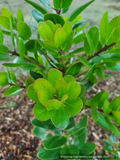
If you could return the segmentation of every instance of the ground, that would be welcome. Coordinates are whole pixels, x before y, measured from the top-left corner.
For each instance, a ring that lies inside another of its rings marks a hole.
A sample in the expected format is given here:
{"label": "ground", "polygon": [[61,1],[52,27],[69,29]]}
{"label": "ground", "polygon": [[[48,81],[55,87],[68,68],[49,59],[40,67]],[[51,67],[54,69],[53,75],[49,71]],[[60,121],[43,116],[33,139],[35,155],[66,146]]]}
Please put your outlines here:
{"label": "ground", "polygon": [[[33,127],[31,123],[31,120],[35,118],[33,113],[33,109],[34,103],[28,98],[26,94],[26,90],[25,90],[19,95],[13,97],[7,98],[3,97],[2,95],[4,91],[0,89],[0,96],[1,94],[0,101],[0,133],[0,154],[1,160],[38,160],[37,156],[36,155],[38,150],[41,145],[42,147],[42,141],[34,135],[32,131]],[[111,135],[110,134],[112,133],[103,129],[95,122],[94,122],[92,118],[90,109],[86,109],[85,111],[76,116],[76,123],[78,123],[82,117],[86,114],[89,116],[88,127],[87,142],[91,142],[95,143],[97,147],[96,146],[95,154],[100,156],[100,152],[104,154],[108,155],[108,153],[102,150],[103,143],[102,140],[106,140],[106,138],[105,134]],[[98,84],[93,87],[90,91],[86,93],[86,98],[88,99],[92,98],[95,94],[101,91],[109,91],[109,99],[110,101],[114,98],[120,95],[120,73],[114,72],[106,71],[107,75],[108,73],[114,76],[116,78],[107,78],[103,80],[99,78],[98,83]],[[18,82],[22,83],[20,79],[18,77]],[[117,142],[120,143],[120,139],[117,139]]]}

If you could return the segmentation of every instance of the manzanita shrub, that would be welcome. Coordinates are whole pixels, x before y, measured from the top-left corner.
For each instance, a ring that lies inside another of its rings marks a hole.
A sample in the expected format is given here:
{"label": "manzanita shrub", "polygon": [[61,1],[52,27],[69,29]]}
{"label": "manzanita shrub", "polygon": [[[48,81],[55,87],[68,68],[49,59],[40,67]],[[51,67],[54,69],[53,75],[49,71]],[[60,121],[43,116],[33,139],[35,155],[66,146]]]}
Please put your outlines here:
{"label": "manzanita shrub", "polygon": [[[74,117],[86,108],[90,108],[93,119],[97,123],[103,128],[113,133],[120,138],[120,131],[115,127],[120,125],[120,96],[109,102],[109,93],[105,91],[100,92],[91,99],[86,101],[85,93],[93,87],[97,82],[98,77],[105,79],[105,77],[113,77],[104,73],[105,69],[120,72],[120,16],[115,17],[109,23],[108,16],[108,11],[103,15],[100,26],[100,29],[94,26],[87,31],[86,28],[89,25],[84,22],[88,19],[83,19],[79,14],[95,1],[93,0],[79,7],[66,18],[63,14],[67,12],[73,0],[53,0],[53,6],[51,6],[48,0],[39,0],[45,8],[31,0],[24,0],[29,4],[33,6],[32,15],[38,24],[38,25],[24,22],[24,16],[21,9],[18,10],[16,18],[10,9],[2,8],[0,18],[0,61],[8,61],[10,56],[14,56],[14,59],[12,63],[3,63],[3,65],[7,67],[7,72],[0,72],[0,86],[5,87],[4,97],[9,97],[19,94],[25,88],[27,88],[27,94],[32,101],[36,102],[33,111],[36,118],[31,122],[35,127],[33,131],[37,137],[43,140],[43,145],[40,149],[37,154],[40,159],[78,159],[84,158],[88,159],[94,156],[96,145],[93,143],[86,143],[87,131],[88,115],[85,115],[76,125]],[[29,70],[30,75],[25,82],[23,78],[24,85],[18,84],[16,76],[12,67],[18,67],[24,70]],[[13,46],[13,50],[10,50],[4,43],[4,35],[11,36],[11,43]],[[32,39],[32,26],[37,32],[36,39]],[[80,44],[81,47],[73,50],[73,45]],[[52,14],[48,12],[47,8],[52,10]]]}

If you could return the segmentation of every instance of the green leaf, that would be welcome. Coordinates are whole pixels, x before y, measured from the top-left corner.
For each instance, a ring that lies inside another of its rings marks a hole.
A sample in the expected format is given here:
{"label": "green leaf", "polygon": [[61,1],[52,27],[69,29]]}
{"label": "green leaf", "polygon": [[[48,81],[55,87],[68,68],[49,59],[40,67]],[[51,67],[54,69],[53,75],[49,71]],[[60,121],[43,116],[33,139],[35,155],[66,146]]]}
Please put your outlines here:
{"label": "green leaf", "polygon": [[84,5],[83,5],[78,8],[73,12],[72,13],[69,18],[70,23],[71,22],[84,10],[93,2],[95,1],[93,0],[89,2]]}
{"label": "green leaf", "polygon": [[54,26],[55,26],[53,22],[49,20],[45,21],[45,23],[49,26],[53,33],[54,33]]}
{"label": "green leaf", "polygon": [[81,149],[85,143],[86,142],[87,132],[87,128],[85,128],[83,132],[79,137],[75,137],[73,140],[72,144],[76,145],[79,149]]}
{"label": "green leaf", "polygon": [[28,86],[30,85],[34,83],[34,82],[33,78],[29,77],[28,77],[25,82],[26,88],[30,87]]}
{"label": "green leaf", "polygon": [[84,47],[80,47],[80,48],[73,50],[75,51],[70,52],[70,54],[77,54],[84,51]]}
{"label": "green leaf", "polygon": [[9,97],[14,96],[20,93],[21,91],[22,93],[23,88],[20,88],[20,85],[15,85],[11,87],[5,91],[3,95],[6,97]]}
{"label": "green leaf", "polygon": [[67,139],[63,136],[55,136],[50,138],[48,138],[45,142],[44,140],[44,145],[45,149],[50,150],[58,149],[59,148],[64,145],[67,141]]}
{"label": "green leaf", "polygon": [[116,28],[115,29],[113,32],[113,38],[115,42],[116,40],[116,42],[120,40],[120,26]]}
{"label": "green leaf", "polygon": [[46,107],[48,111],[51,110],[57,109],[57,110],[63,107],[65,105],[60,101],[59,101],[56,99],[51,99],[53,100],[49,100],[46,105]]}
{"label": "green leaf", "polygon": [[40,148],[39,152],[38,150],[37,156],[41,159],[47,160],[50,159],[55,159],[59,158],[59,150],[47,150],[43,148]]}
{"label": "green leaf", "polygon": [[36,127],[33,129],[33,133],[39,138],[43,140],[45,140],[51,137],[51,135],[50,134],[46,134],[46,129],[38,127]]}
{"label": "green leaf", "polygon": [[66,37],[69,38],[70,34],[71,36],[72,30],[72,24],[71,23],[67,21],[67,23],[66,21],[63,27],[63,28],[66,33]]}
{"label": "green leaf", "polygon": [[101,56],[103,61],[106,62],[116,62],[120,61],[120,54],[116,53],[105,53],[107,54],[102,54]]}
{"label": "green leaf", "polygon": [[9,30],[10,30],[10,23],[9,18],[8,18],[4,16],[0,16],[0,25],[1,25],[5,28]]}
{"label": "green leaf", "polygon": [[61,79],[57,80],[57,81],[55,85],[55,87],[58,91],[58,94],[60,100],[63,96],[64,95],[68,93],[68,88],[67,84],[64,80]]}
{"label": "green leaf", "polygon": [[85,143],[81,149],[80,150],[80,154],[83,155],[89,155],[90,154],[95,150],[96,146],[94,143]]}
{"label": "green leaf", "polygon": [[67,130],[73,127],[74,125],[75,127],[75,121],[74,117],[70,117],[69,119],[69,123],[67,127],[67,128],[64,129]]}
{"label": "green leaf", "polygon": [[112,123],[108,117],[109,116],[106,116],[104,117],[111,130],[120,138],[120,133],[116,126]]}
{"label": "green leaf", "polygon": [[39,0],[40,2],[46,6],[46,7],[51,8],[51,6],[49,2],[47,1],[49,0]]}
{"label": "green leaf", "polygon": [[70,75],[75,76],[79,73],[82,66],[83,65],[79,62],[76,63],[71,65],[66,72],[66,75]]}
{"label": "green leaf", "polygon": [[24,17],[23,13],[21,9],[19,9],[17,13],[17,20],[18,24],[20,21],[24,21]]}
{"label": "green leaf", "polygon": [[58,81],[56,80],[63,79],[62,74],[59,70],[55,69],[50,69],[50,70],[48,74],[48,79],[50,83],[54,86],[56,85],[54,84]]}
{"label": "green leaf", "polygon": [[17,83],[17,79],[15,75],[14,71],[11,67],[11,76],[14,83]]}
{"label": "green leaf", "polygon": [[4,38],[3,37],[3,33],[1,27],[0,28],[0,44],[3,44]]}
{"label": "green leaf", "polygon": [[93,55],[94,55],[94,46],[92,40],[92,39],[89,34],[90,33],[84,32],[86,33],[86,37],[84,41],[84,48],[85,52],[89,54],[90,56]]}
{"label": "green leaf", "polygon": [[61,16],[57,14],[49,13],[48,13],[44,15],[44,21],[50,20],[51,21],[55,24],[59,24],[63,26],[65,22]]}
{"label": "green leaf", "polygon": [[43,40],[49,40],[53,42],[54,40],[54,36],[51,29],[50,28],[45,22],[40,22],[38,25],[38,31]]}
{"label": "green leaf", "polygon": [[95,26],[91,28],[90,28],[89,32],[88,32],[91,38],[94,50],[96,50],[97,47],[99,42],[99,29]]}
{"label": "green leaf", "polygon": [[69,103],[73,102],[79,95],[81,91],[81,89],[80,85],[76,82],[72,81],[73,82],[69,82],[68,85],[68,99],[66,101]]}
{"label": "green leaf", "polygon": [[107,92],[103,93],[99,100],[98,107],[100,110],[102,108],[106,99],[108,99],[109,94],[110,93]]}
{"label": "green leaf", "polygon": [[117,111],[120,105],[120,96],[116,97],[115,100],[114,98],[110,104],[110,109],[113,111]]}
{"label": "green leaf", "polygon": [[14,49],[15,47],[15,43],[13,30],[12,26],[12,22],[10,18],[10,30],[12,42]]}
{"label": "green leaf", "polygon": [[5,46],[1,44],[0,45],[0,56],[3,55],[3,54],[8,52],[8,48]]}
{"label": "green leaf", "polygon": [[68,126],[69,122],[69,116],[66,114],[64,112],[62,108],[61,108],[57,110],[56,111],[56,112],[52,118],[52,121],[54,125],[58,128],[62,130],[66,128]]}
{"label": "green leaf", "polygon": [[[52,49],[58,50],[57,46],[52,42],[50,40],[46,40],[45,39],[44,44],[47,48]],[[58,54],[59,56],[59,53]]]}
{"label": "green leaf", "polygon": [[47,12],[47,10],[43,8],[43,7],[38,4],[34,2],[29,0],[24,0],[31,5],[36,9],[43,14],[46,14]]}
{"label": "green leaf", "polygon": [[63,49],[66,38],[66,31],[65,33],[64,29],[61,28],[57,30],[55,34],[54,39],[55,45],[61,49]]}
{"label": "green leaf", "polygon": [[78,137],[83,133],[85,128],[86,128],[88,120],[88,116],[86,114],[80,121],[79,123],[72,128],[66,132],[66,135],[72,135],[70,136]]}
{"label": "green leaf", "polygon": [[20,39],[19,41],[18,48],[19,46],[19,51],[20,57],[23,61],[25,54],[26,50],[25,45],[23,39]]}
{"label": "green leaf", "polygon": [[7,8],[2,8],[1,11],[2,15],[8,18],[12,18],[11,19],[13,18],[11,13],[10,12]]}
{"label": "green leaf", "polygon": [[24,22],[22,21],[20,22],[19,22],[17,27],[19,35],[23,40],[27,40],[30,39],[31,35],[32,35],[30,27]]}
{"label": "green leaf", "polygon": [[64,9],[68,8],[71,4],[73,0],[65,1],[67,0],[53,0],[53,4],[55,9],[60,9],[64,8]]}
{"label": "green leaf", "polygon": [[9,83],[8,80],[6,72],[0,72],[0,86],[5,86]]}
{"label": "green leaf", "polygon": [[38,24],[40,21],[43,21],[43,14],[40,12],[36,10],[32,10],[32,15]]}
{"label": "green leaf", "polygon": [[8,67],[20,67],[24,65],[25,64],[19,63],[4,63],[1,65]]}
{"label": "green leaf", "polygon": [[110,111],[109,103],[110,102],[106,99],[104,103],[104,114],[107,115],[108,115]]}
{"label": "green leaf", "polygon": [[53,99],[52,95],[48,94],[49,93],[45,90],[41,90],[38,92],[38,96],[40,103],[46,107],[48,101],[52,99]]}
{"label": "green leaf", "polygon": [[56,128],[53,124],[51,120],[50,119],[46,121],[40,121],[37,119],[33,119],[31,123],[33,123],[31,124],[37,127],[43,128],[47,130],[55,130]]}
{"label": "green leaf", "polygon": [[95,119],[94,119],[96,122],[97,123],[103,128],[109,131],[111,130],[109,125],[107,123],[104,116],[98,112],[98,116],[97,120]]}
{"label": "green leaf", "polygon": [[61,12],[62,14],[66,13],[69,9],[69,7],[65,9],[60,10],[62,11]]}
{"label": "green leaf", "polygon": [[36,118],[41,121],[45,121],[51,118],[51,116],[52,118],[55,113],[55,110],[50,111],[46,111],[48,110],[40,103],[37,103],[34,107],[33,111]]}
{"label": "green leaf", "polygon": [[85,76],[81,81],[82,82],[88,79],[91,74],[93,73],[95,66],[94,64],[88,72],[87,72]]}
{"label": "green leaf", "polygon": [[110,136],[110,139],[112,143],[115,143],[116,141],[116,137],[114,133],[113,132]]}
{"label": "green leaf", "polygon": [[[73,41],[74,35],[74,31],[69,37],[70,38],[66,39],[66,41],[64,45],[64,50],[63,48],[64,52],[66,52],[71,48]],[[71,56],[70,54],[69,56]],[[72,54],[72,56],[73,56],[73,55]]]}
{"label": "green leaf", "polygon": [[112,111],[113,116],[115,120],[115,123],[120,126],[120,111]]}
{"label": "green leaf", "polygon": [[85,92],[85,86],[82,84],[80,84],[81,90],[81,92],[79,96],[80,98]]}
{"label": "green leaf", "polygon": [[63,27],[59,24],[55,24],[54,27],[54,34],[57,30],[58,29]]}
{"label": "green leaf", "polygon": [[63,109],[66,114],[70,116],[75,116],[76,115],[81,111],[83,104],[82,100],[80,98],[76,98],[75,100],[70,103],[67,103],[65,100],[65,105],[66,105]]}
{"label": "green leaf", "polygon": [[86,92],[92,88],[94,84],[93,82],[92,84],[92,82],[88,80],[83,83],[85,87],[85,92]]}
{"label": "green leaf", "polygon": [[85,37],[85,33],[79,33],[81,34],[76,34],[73,40],[73,44],[77,44],[83,41]]}
{"label": "green leaf", "polygon": [[39,73],[33,72],[35,71],[30,70],[30,74],[34,80],[37,80],[39,78],[43,78],[43,75]]}
{"label": "green leaf", "polygon": [[38,96],[36,92],[35,93],[34,84],[32,84],[30,85],[29,86],[27,90],[27,94],[30,99],[36,102],[39,102]]}
{"label": "green leaf", "polygon": [[34,84],[35,91],[38,93],[40,90],[44,90],[45,91],[49,94],[52,95],[52,92],[54,88],[53,88],[52,84],[48,81],[44,79],[37,79]]}
{"label": "green leaf", "polygon": [[78,155],[79,154],[79,150],[77,146],[75,145],[67,145],[63,147],[62,146],[61,153],[61,154],[66,156],[69,155],[67,156],[74,155]]}
{"label": "green leaf", "polygon": [[100,28],[100,35],[101,43],[104,45],[107,41],[108,37],[107,37],[108,23],[108,11],[106,11],[103,16],[101,21]]}
{"label": "green leaf", "polygon": [[84,19],[82,20],[78,22],[77,22],[72,26],[73,30],[80,26],[80,25],[88,20],[89,19]]}
{"label": "green leaf", "polygon": [[72,81],[76,81],[74,77],[69,75],[65,76],[64,75],[64,80],[68,83]]}
{"label": "green leaf", "polygon": [[32,53],[36,52],[35,51],[35,43],[37,43],[37,50],[40,50],[41,46],[40,45],[37,41],[32,39],[33,40],[29,40],[25,43],[25,47],[27,50],[28,51]]}
{"label": "green leaf", "polygon": [[92,116],[95,121],[98,119],[98,108],[97,110],[96,106],[93,105],[91,108],[91,112]]}
{"label": "green leaf", "polygon": [[89,68],[91,68],[91,67],[88,62],[84,57],[78,56],[82,63]]}
{"label": "green leaf", "polygon": [[113,67],[112,68],[106,67],[109,69],[113,71],[120,72],[120,64],[118,63]]}

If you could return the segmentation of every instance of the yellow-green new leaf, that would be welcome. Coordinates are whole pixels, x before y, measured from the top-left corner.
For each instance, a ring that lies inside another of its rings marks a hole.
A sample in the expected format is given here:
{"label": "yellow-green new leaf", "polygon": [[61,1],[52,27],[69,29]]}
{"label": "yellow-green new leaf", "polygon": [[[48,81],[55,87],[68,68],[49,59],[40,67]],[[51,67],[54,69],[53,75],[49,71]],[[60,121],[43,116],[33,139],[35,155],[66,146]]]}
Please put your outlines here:
{"label": "yellow-green new leaf", "polygon": [[40,22],[38,25],[38,31],[43,40],[49,40],[53,42],[54,40],[54,36],[51,29],[50,28],[45,22]]}
{"label": "yellow-green new leaf", "polygon": [[119,26],[116,28],[115,29],[113,32],[113,38],[115,42],[118,42],[120,39],[120,26]]}
{"label": "yellow-green new leaf", "polygon": [[38,97],[39,101],[42,105],[46,107],[46,103],[50,100],[53,99],[52,94],[48,94],[48,92],[44,90],[40,90],[38,93]]}
{"label": "yellow-green new leaf", "polygon": [[72,30],[72,24],[71,23],[67,21],[63,26],[63,28],[66,33],[66,37],[69,38],[70,34],[71,36]]}
{"label": "yellow-green new leaf", "polygon": [[10,23],[9,18],[4,16],[0,16],[0,25],[1,25],[5,28],[9,30],[10,30]]}
{"label": "yellow-green new leaf", "polygon": [[19,22],[17,27],[19,35],[23,40],[27,40],[30,39],[31,35],[32,35],[30,27],[24,22],[22,21],[20,22]]}
{"label": "yellow-green new leaf", "polygon": [[7,74],[4,72],[0,72],[0,86],[6,86],[9,82],[8,81]]}
{"label": "yellow-green new leaf", "polygon": [[10,30],[12,42],[14,49],[15,47],[14,35],[13,31],[12,22],[10,18]]}
{"label": "yellow-green new leaf", "polygon": [[46,121],[52,117],[53,117],[54,113],[55,115],[55,110],[47,111],[47,109],[45,108],[46,107],[41,104],[41,103],[37,103],[34,107],[33,111],[35,116],[36,116],[37,119],[41,121]]}
{"label": "yellow-green new leaf", "polygon": [[21,9],[19,9],[17,13],[17,22],[24,21],[24,18],[23,13]]}
{"label": "yellow-green new leaf", "polygon": [[49,100],[46,105],[46,107],[48,111],[51,110],[58,109],[66,105],[64,105],[64,104],[56,99],[52,99],[54,100]]}
{"label": "yellow-green new leaf", "polygon": [[61,49],[63,49],[66,38],[66,34],[65,31],[61,28],[57,30],[55,34],[54,39],[55,45]]}
{"label": "yellow-green new leaf", "polygon": [[27,94],[30,99],[36,102],[39,102],[38,95],[35,91],[34,86],[34,84],[33,84],[29,85],[29,86],[27,90]]}
{"label": "yellow-green new leaf", "polygon": [[2,8],[1,12],[3,16],[4,16],[8,18],[13,18],[11,13],[10,12],[7,8]]}

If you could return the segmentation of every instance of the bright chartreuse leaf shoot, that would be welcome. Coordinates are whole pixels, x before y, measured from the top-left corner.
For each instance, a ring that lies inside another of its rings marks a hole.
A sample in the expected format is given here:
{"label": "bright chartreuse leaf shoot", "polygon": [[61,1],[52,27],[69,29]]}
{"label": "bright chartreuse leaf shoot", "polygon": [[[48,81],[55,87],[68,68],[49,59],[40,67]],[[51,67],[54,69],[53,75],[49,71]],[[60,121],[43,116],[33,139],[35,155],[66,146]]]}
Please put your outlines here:
{"label": "bright chartreuse leaf shoot", "polygon": [[[76,82],[72,76],[67,76],[63,77],[61,72],[56,69],[50,69],[48,73],[48,79],[38,79],[34,82],[34,86],[32,83],[28,88],[28,95],[33,101],[37,101],[38,102],[35,106],[34,109],[34,113],[37,119],[38,119],[41,121],[45,121],[51,118],[52,119],[54,124],[59,127],[62,128],[66,128],[69,122],[69,116],[74,116],[78,114],[81,111],[83,104],[82,100],[79,97],[79,96],[81,92],[81,86]],[[64,119],[63,117],[64,114]],[[57,124],[56,122],[57,120]]]}

